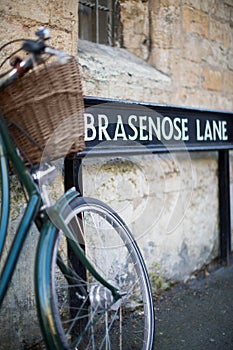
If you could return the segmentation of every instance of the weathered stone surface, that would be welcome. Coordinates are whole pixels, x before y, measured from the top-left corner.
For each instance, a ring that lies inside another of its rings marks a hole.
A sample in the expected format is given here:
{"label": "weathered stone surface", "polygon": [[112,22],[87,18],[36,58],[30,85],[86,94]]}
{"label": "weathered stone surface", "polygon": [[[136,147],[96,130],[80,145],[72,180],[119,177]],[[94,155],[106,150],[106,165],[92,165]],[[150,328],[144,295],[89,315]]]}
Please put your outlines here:
{"label": "weathered stone surface", "polygon": [[209,20],[208,15],[204,12],[203,11],[192,8],[193,7],[184,6],[183,9],[183,27],[185,31],[189,32],[194,33],[203,37],[208,38],[209,34]]}
{"label": "weathered stone surface", "polygon": [[[54,45],[70,53],[76,54],[77,50],[78,20],[77,16],[78,12],[78,2],[73,0],[69,1],[50,1],[46,0],[40,1],[31,0],[30,2],[22,0],[18,1],[14,0],[10,1],[2,0],[0,6],[0,41],[3,43],[16,38],[32,38],[35,31],[39,29],[40,26],[45,26],[50,29],[52,38],[49,45]],[[0,57],[5,57],[6,51],[0,53]]]}
{"label": "weathered stone surface", "polygon": [[[162,0],[158,2],[150,0],[147,2],[138,1],[137,3],[124,0],[121,10],[121,15],[123,30],[130,27],[124,44],[127,49],[144,59],[146,57],[136,49],[142,44],[136,33],[137,16],[130,17],[130,12],[136,5],[137,11],[141,11],[139,17],[143,16],[147,27],[141,27],[144,37],[148,37],[149,46],[147,46],[147,61],[158,70],[166,74],[171,78],[173,94],[165,94],[159,96],[159,101],[155,100],[157,102],[169,103],[171,97],[173,104],[200,107],[204,101],[203,107],[220,110],[225,109],[231,110],[233,106],[231,91],[227,91],[219,81],[218,77],[213,78],[218,83],[201,84],[202,74],[202,70],[210,71],[219,71],[220,76],[226,74],[232,69],[232,43],[233,37],[232,22],[233,4],[232,0],[224,1],[216,1],[186,0],[181,4],[175,1]],[[148,5],[148,17],[146,14],[145,5]],[[199,67],[195,67],[191,62],[196,62]],[[217,91],[217,95],[213,95],[213,91]]]}
{"label": "weathered stone surface", "polygon": [[134,55],[123,49],[117,48],[113,48],[84,41],[79,40],[79,61],[82,67],[84,80],[84,94],[87,95],[107,97],[114,99],[150,101],[154,101],[158,91],[160,92],[169,91],[171,81],[169,77],[159,72],[148,64]]}
{"label": "weathered stone surface", "polygon": [[218,223],[217,212],[218,208],[217,193],[217,160],[215,154],[209,153],[203,158],[199,154],[187,155],[172,154],[160,156],[156,155],[113,159],[106,158],[95,160],[87,158],[84,162],[84,191],[86,195],[94,196],[108,202],[124,219],[131,229],[144,254],[149,267],[156,263],[161,267],[161,271],[165,277],[175,281],[188,278],[193,271],[200,268],[203,264],[216,256],[217,252]]}
{"label": "weathered stone surface", "polygon": [[202,83],[203,87],[207,90],[220,91],[222,90],[223,80],[222,73],[219,71],[215,70],[203,69],[202,73],[203,81]]}
{"label": "weathered stone surface", "polygon": [[225,72],[224,77],[224,91],[228,94],[229,94],[233,95],[233,71],[229,72]]}

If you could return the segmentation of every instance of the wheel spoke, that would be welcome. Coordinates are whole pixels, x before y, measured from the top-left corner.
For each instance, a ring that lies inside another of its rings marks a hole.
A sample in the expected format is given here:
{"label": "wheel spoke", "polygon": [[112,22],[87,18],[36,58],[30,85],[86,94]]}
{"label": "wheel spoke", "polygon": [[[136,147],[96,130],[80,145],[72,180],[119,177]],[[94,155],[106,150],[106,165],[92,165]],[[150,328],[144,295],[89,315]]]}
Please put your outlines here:
{"label": "wheel spoke", "polygon": [[[114,300],[112,293],[93,276],[74,253],[62,231],[58,232],[52,253],[55,257],[51,260],[55,263],[51,266],[52,306],[56,325],[63,342],[67,349],[114,350],[152,350],[154,328],[153,323],[152,298],[147,273],[138,249],[128,230],[119,217],[106,206],[97,200],[77,198],[71,204],[72,210],[64,211],[63,216],[72,233],[74,238],[80,245],[84,251],[86,256],[98,274],[119,291],[121,296],[119,300]],[[136,342],[134,345],[130,343],[132,335]]]}

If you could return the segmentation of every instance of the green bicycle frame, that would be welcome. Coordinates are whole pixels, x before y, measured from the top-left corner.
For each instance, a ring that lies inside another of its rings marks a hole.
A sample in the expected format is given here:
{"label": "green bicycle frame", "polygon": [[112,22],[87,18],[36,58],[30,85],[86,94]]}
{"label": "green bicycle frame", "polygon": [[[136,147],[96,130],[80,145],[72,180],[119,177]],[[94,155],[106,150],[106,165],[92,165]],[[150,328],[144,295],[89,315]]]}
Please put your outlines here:
{"label": "green bicycle frame", "polygon": [[[84,265],[92,274],[97,280],[111,291],[114,297],[115,301],[122,297],[121,292],[106,281],[94,268],[88,260],[80,246],[73,237],[62,216],[64,210],[78,194],[74,189],[67,191],[57,202],[54,206],[47,208],[47,212],[41,212],[42,200],[39,190],[28,171],[24,163],[18,154],[4,122],[0,115],[0,172],[1,188],[0,247],[0,259],[6,239],[10,212],[10,184],[8,159],[10,159],[14,169],[26,191],[28,196],[28,203],[17,230],[0,277],[0,308],[6,293],[21,251],[30,228],[33,222],[35,222],[41,234],[37,251],[35,280],[36,284],[36,294],[38,313],[42,329],[48,346],[52,349],[63,349],[58,331],[51,315],[52,311],[50,289],[50,281],[48,277],[50,276],[51,256],[46,255],[47,249],[44,247],[50,247],[50,253],[54,239],[54,235],[57,234],[57,228],[63,231],[69,241],[72,248]],[[46,266],[46,277],[42,272],[42,266]],[[68,276],[71,274],[68,268],[64,273]],[[67,267],[63,264],[63,269]]]}
{"label": "green bicycle frame", "polygon": [[0,278],[0,307],[6,292],[19,256],[21,250],[30,227],[36,216],[39,210],[41,202],[40,194],[36,185],[32,180],[23,162],[19,156],[11,139],[4,121],[0,117],[0,154],[1,176],[1,202],[0,245],[0,252],[1,256],[6,238],[9,219],[10,206],[9,183],[9,174],[8,157],[10,158],[15,171],[19,177],[27,192],[29,197],[28,204],[13,241]]}

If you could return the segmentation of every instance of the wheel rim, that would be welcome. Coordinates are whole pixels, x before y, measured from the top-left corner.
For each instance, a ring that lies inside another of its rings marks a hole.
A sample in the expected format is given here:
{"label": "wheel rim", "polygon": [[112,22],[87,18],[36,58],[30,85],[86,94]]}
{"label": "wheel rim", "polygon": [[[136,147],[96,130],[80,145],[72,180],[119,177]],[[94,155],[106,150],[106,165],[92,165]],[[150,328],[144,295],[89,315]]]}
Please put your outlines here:
{"label": "wheel rim", "polygon": [[53,259],[52,277],[51,281],[54,295],[53,306],[55,312],[60,311],[57,320],[61,335],[67,348],[76,349],[150,349],[149,340],[152,331],[151,308],[151,298],[148,285],[137,249],[125,229],[120,226],[118,218],[101,207],[92,204],[77,208],[66,217],[66,221],[71,229],[77,234],[77,226],[79,231],[77,238],[81,245],[85,244],[85,252],[92,264],[103,277],[121,291],[123,296],[119,301],[114,302],[111,292],[94,279],[87,270],[81,278],[75,274],[76,281],[69,282],[57,267],[56,250],[62,257],[63,261],[67,262],[67,258],[73,261],[67,245],[67,241],[62,232],[59,233]]}

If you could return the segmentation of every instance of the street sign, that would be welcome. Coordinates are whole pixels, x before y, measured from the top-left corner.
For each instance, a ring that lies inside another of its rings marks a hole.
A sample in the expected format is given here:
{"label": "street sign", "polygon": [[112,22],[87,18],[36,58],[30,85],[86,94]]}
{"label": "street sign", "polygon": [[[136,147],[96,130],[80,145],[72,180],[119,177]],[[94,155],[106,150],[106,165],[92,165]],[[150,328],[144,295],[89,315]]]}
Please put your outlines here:
{"label": "street sign", "polygon": [[85,122],[85,133],[86,149],[84,153],[91,151],[91,153],[136,153],[178,151],[187,150],[191,151],[210,150],[233,149],[233,112],[214,111],[177,107],[137,103],[125,101],[114,101],[110,100],[86,97],[84,118]]}

